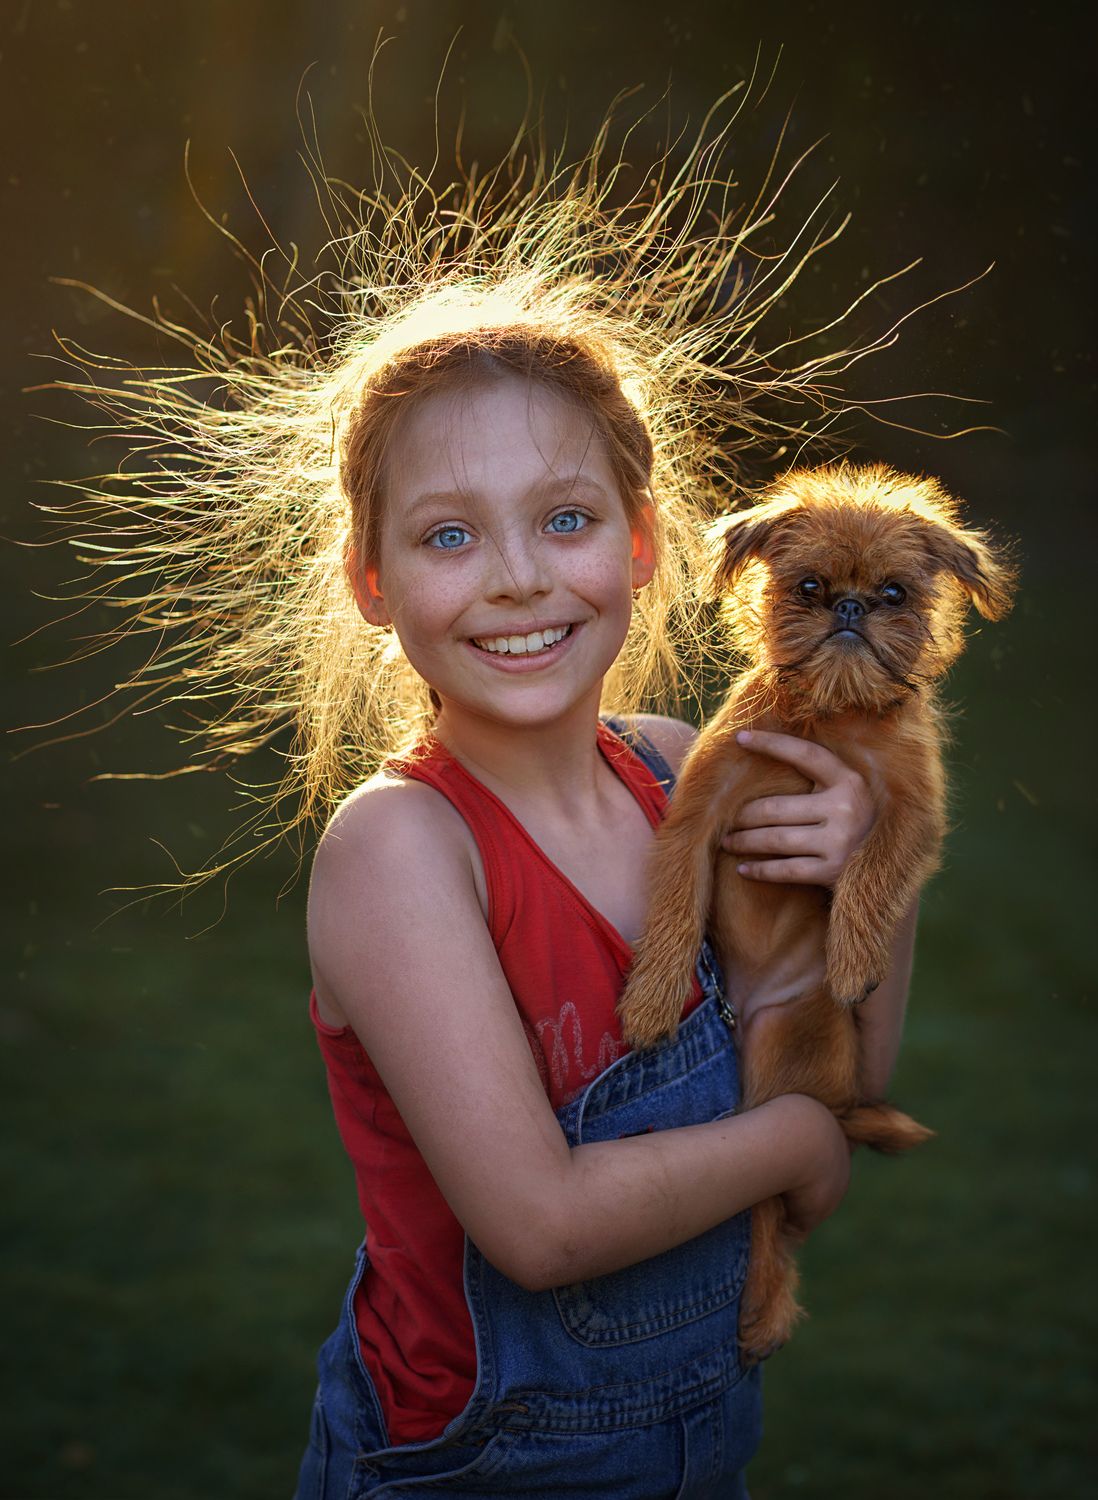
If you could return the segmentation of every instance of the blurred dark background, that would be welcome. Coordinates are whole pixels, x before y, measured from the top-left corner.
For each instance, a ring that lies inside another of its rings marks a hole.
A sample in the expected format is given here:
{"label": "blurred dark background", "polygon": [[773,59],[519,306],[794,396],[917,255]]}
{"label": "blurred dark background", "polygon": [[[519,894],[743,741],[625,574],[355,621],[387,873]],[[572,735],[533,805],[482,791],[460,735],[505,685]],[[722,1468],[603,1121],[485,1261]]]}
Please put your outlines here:
{"label": "blurred dark background", "polygon": [[[745,186],[757,183],[790,105],[793,150],[824,137],[794,190],[805,207],[831,184],[854,222],[789,304],[793,328],[917,256],[920,269],[872,297],[866,314],[878,329],[922,298],[992,273],[909,322],[896,349],[860,368],[852,390],[868,402],[911,391],[956,391],[988,405],[902,407],[935,434],[979,420],[998,428],[946,441],[859,418],[850,429],[857,453],[940,475],[977,521],[1017,538],[1024,570],[1018,608],[1007,623],[976,630],[948,691],[959,707],[951,759],[957,808],[946,866],[925,895],[908,1035],[894,1091],[940,1138],[906,1162],[859,1161],[851,1197],[805,1254],[810,1321],[768,1371],[768,1432],[751,1477],[754,1497],[1069,1497],[1093,1493],[1093,1114],[1095,1042],[1090,694],[1093,428],[1094,32],[1090,5],[741,4],[432,3],[10,0],[0,6],[5,431],[3,536],[29,544],[44,539],[32,505],[97,466],[74,401],[24,390],[47,379],[53,327],[93,349],[138,358],[157,353],[140,326],[50,278],[84,279],[131,306],[240,312],[244,274],[193,204],[183,173],[184,142],[202,200],[252,245],[263,241],[228,148],[276,234],[313,255],[324,238],[301,150],[294,100],[304,72],[328,169],[364,181],[366,72],[379,29],[393,38],[378,67],[377,110],[384,136],[422,165],[433,156],[434,93],[448,46],[455,45],[441,93],[444,151],[464,99],[466,156],[497,160],[525,109],[524,49],[550,130],[583,145],[617,90],[643,84],[642,104],[671,89],[671,116],[698,122],[715,95],[782,51],[774,80],[737,146]],[[359,1231],[351,1174],[341,1156],[305,1011],[304,886],[285,852],[177,909],[103,888],[143,885],[210,858],[242,792],[207,775],[144,783],[93,780],[99,772],[167,768],[176,747],[145,717],[11,761],[6,872],[12,972],[3,995],[6,1355],[0,1496],[104,1499],[290,1495],[306,1432],[315,1349],[333,1323]],[[11,724],[40,723],[99,697],[121,676],[125,656],[54,669],[87,622],[43,630],[74,564],[61,548],[4,551]],[[46,732],[10,737],[13,755]],[[105,724],[107,705],[72,727]]]}

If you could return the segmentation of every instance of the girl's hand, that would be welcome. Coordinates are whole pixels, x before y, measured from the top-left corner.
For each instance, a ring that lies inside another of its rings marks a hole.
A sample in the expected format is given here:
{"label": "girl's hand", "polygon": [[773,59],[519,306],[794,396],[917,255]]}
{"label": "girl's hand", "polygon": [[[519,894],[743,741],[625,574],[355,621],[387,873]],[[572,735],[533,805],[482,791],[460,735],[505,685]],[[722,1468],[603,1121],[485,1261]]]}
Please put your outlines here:
{"label": "girl's hand", "polygon": [[839,1207],[848,1189],[851,1175],[851,1149],[841,1128],[831,1111],[814,1099],[803,1095],[785,1095],[771,1102],[788,1112],[807,1144],[806,1165],[801,1181],[782,1195],[789,1227],[802,1236],[806,1236]]}
{"label": "girl's hand", "polygon": [[829,749],[810,741],[781,732],[739,731],[735,739],[742,747],[791,764],[814,783],[811,793],[774,795],[753,800],[743,806],[736,824],[723,838],[722,847],[730,853],[756,857],[736,866],[740,874],[751,879],[833,887],[850,855],[864,840],[875,822],[876,810],[865,778]]}

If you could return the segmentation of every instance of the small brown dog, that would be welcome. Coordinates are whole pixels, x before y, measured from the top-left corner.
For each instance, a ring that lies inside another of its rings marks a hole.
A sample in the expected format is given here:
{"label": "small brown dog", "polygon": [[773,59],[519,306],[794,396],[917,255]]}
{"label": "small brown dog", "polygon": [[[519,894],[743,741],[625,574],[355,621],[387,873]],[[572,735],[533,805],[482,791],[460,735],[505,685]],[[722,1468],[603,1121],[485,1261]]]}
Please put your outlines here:
{"label": "small brown dog", "polygon": [[[757,506],[719,523],[714,577],[737,641],[754,661],[689,755],[655,850],[647,923],[619,1009],[628,1041],[648,1046],[674,1031],[691,991],[697,950],[707,929],[728,969],[749,985],[753,976],[771,973],[790,955],[826,955],[819,985],[772,1011],[773,1022],[752,1052],[744,1083],[744,1108],[792,1091],[812,1095],[833,1110],[850,1140],[888,1151],[906,1150],[932,1134],[885,1102],[865,1100],[861,1080],[856,1006],[885,976],[896,924],[937,866],[946,821],[941,719],[934,686],[963,648],[962,623],[970,600],[986,619],[999,619],[1010,609],[1015,572],[979,531],[961,529],[956,504],[933,480],[902,475],[883,467],[840,466],[787,475]],[[740,876],[720,841],[750,799],[812,789],[797,769],[740,748],[734,734],[744,728],[782,731],[810,739],[832,750],[867,779],[878,813],[871,832],[845,865],[831,896],[821,887],[753,881]],[[743,1295],[740,1334],[747,1357],[758,1359],[786,1340],[798,1315],[792,1233],[784,1229],[780,1198],[753,1210],[751,1264]]]}

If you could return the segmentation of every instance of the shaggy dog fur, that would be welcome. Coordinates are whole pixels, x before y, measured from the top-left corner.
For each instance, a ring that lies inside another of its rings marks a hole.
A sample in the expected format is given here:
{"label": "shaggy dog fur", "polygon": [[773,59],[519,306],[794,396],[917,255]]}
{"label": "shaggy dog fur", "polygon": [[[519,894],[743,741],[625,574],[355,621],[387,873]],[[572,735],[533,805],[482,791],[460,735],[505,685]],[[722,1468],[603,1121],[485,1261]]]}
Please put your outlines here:
{"label": "shaggy dog fur", "polygon": [[[866,1099],[861,1085],[857,1005],[883,979],[897,922],[936,868],[945,827],[942,717],[934,686],[963,649],[962,623],[970,601],[985,618],[999,620],[1010,608],[1015,573],[979,531],[962,529],[957,505],[934,480],[845,465],[788,475],[754,507],[719,523],[714,578],[736,640],[753,662],[688,757],[655,851],[647,924],[620,1007],[625,1036],[635,1045],[650,1045],[673,1032],[692,989],[697,951],[707,930],[730,972],[750,990],[753,977],[805,972],[815,961],[820,983],[779,1006],[759,1045],[752,1044],[744,1084],[745,1109],[790,1091],[811,1094],[834,1111],[850,1141],[901,1152],[931,1133],[883,1101]],[[737,874],[737,857],[720,850],[720,840],[753,798],[812,790],[795,767],[742,750],[734,736],[742,728],[780,731],[808,738],[830,749],[867,779],[878,812],[873,829],[847,862],[834,889],[748,880]],[[742,1305],[740,1337],[748,1358],[760,1358],[787,1339],[798,1316],[793,1240],[776,1197],[753,1210],[751,1262]]]}

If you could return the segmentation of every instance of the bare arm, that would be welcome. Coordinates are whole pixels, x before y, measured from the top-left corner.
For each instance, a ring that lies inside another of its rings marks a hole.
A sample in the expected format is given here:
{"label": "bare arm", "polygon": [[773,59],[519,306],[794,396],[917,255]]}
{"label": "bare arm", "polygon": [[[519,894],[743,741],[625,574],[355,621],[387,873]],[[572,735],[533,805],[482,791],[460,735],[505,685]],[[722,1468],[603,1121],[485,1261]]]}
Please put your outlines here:
{"label": "bare arm", "polygon": [[863,1058],[863,1079],[867,1096],[871,1098],[883,1097],[896,1062],[901,1041],[912,970],[919,905],[917,898],[901,919],[891,943],[891,960],[888,972],[875,991],[863,1002],[860,1011]]}
{"label": "bare arm", "polygon": [[551,1108],[484,921],[466,842],[440,810],[437,792],[410,784],[383,786],[348,805],[324,839],[314,868],[309,915],[310,948],[318,990],[333,998],[365,1046],[448,1203],[479,1249],[503,1272],[531,1290],[551,1287],[618,1269],[677,1245],[767,1196],[789,1192],[808,1194],[808,1216],[821,1218],[836,1205],[846,1186],[846,1145],[830,1114],[813,1100],[789,1095],[739,1117],[624,1140],[569,1148]]}

